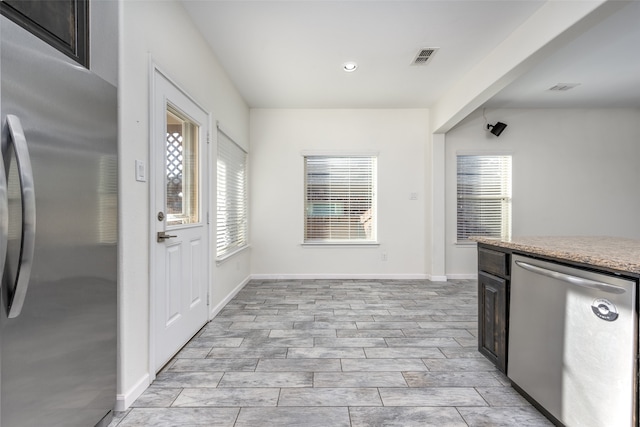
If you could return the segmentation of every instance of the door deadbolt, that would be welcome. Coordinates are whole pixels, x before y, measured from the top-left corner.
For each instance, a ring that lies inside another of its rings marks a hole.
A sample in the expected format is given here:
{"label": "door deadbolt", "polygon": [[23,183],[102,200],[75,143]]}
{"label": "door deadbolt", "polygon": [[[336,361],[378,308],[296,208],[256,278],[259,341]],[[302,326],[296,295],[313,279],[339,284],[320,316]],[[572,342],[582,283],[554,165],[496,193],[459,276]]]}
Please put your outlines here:
{"label": "door deadbolt", "polygon": [[157,217],[158,221],[163,221],[165,217],[164,213],[161,210],[159,213],[158,211]]}

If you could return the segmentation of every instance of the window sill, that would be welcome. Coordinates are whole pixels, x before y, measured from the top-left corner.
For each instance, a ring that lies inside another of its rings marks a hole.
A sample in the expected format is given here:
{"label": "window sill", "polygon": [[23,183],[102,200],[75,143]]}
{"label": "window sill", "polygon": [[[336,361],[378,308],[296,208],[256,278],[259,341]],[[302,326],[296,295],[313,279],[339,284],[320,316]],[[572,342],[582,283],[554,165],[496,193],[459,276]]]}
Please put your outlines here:
{"label": "window sill", "polygon": [[376,247],[380,246],[380,243],[376,241],[368,241],[364,242],[305,242],[301,243],[301,247]]}
{"label": "window sill", "polygon": [[247,244],[228,253],[227,253],[220,257],[216,257],[215,261],[217,266],[221,265],[222,264],[226,261],[238,254],[251,247]]}
{"label": "window sill", "polygon": [[469,240],[463,240],[461,241],[455,241],[454,244],[455,246],[468,247],[475,247],[477,244],[477,242]]}

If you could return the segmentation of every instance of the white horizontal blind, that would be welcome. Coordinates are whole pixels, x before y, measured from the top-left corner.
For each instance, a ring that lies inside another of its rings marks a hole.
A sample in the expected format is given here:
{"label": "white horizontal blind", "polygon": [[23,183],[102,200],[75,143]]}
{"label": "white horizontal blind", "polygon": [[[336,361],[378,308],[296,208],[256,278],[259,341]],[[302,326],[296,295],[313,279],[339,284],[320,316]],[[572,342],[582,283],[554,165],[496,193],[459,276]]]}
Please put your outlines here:
{"label": "white horizontal blind", "polygon": [[465,241],[471,236],[483,236],[509,239],[511,231],[511,155],[457,155],[457,241]]}
{"label": "white horizontal blind", "polygon": [[376,158],[371,156],[305,156],[305,218],[304,241],[308,243],[371,242],[376,240],[375,190],[376,174]]}
{"label": "white horizontal blind", "polygon": [[248,232],[247,217],[247,153],[222,132],[218,130],[217,167],[217,229],[216,256],[219,258],[247,245]]}

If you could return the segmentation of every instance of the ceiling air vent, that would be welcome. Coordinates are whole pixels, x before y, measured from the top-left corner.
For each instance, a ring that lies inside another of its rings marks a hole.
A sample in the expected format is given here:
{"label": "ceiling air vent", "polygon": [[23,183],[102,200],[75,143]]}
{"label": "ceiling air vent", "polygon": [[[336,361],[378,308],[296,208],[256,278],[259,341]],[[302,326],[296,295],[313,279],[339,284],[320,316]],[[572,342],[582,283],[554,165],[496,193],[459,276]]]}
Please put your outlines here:
{"label": "ceiling air vent", "polygon": [[567,91],[576,87],[580,84],[578,83],[559,83],[548,89],[550,91]]}
{"label": "ceiling air vent", "polygon": [[436,52],[437,52],[438,48],[424,48],[419,51],[411,65],[426,65],[432,59]]}

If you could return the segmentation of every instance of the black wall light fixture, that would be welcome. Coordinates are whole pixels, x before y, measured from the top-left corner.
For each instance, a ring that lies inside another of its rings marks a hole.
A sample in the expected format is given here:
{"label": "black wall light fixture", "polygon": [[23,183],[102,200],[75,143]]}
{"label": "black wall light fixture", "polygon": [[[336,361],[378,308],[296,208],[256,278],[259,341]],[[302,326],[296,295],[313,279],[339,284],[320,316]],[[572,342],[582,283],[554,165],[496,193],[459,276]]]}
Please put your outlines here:
{"label": "black wall light fixture", "polygon": [[494,125],[488,124],[486,125],[487,129],[491,133],[497,137],[502,133],[507,126],[507,124],[500,122],[496,122],[496,124]]}

